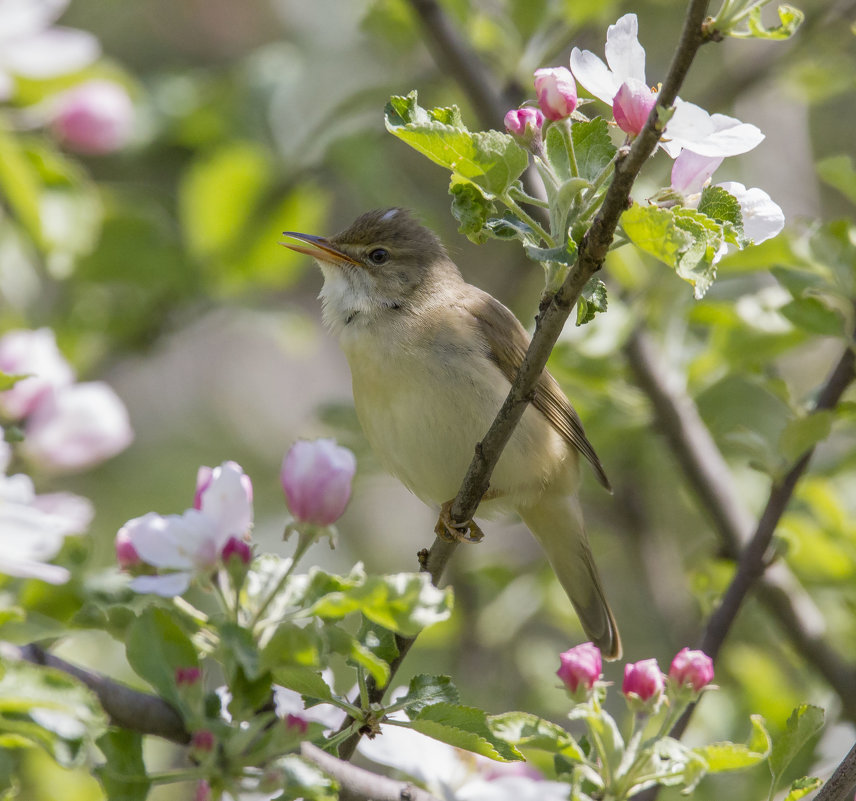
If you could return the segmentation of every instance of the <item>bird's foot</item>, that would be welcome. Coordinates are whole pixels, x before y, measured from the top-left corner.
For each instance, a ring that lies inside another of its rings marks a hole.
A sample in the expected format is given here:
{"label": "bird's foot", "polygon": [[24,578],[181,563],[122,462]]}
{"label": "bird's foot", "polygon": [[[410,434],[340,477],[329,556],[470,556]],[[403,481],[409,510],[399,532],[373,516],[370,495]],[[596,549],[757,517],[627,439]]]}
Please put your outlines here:
{"label": "bird's foot", "polygon": [[478,525],[472,520],[459,524],[451,519],[451,511],[452,501],[448,501],[442,505],[439,518],[434,530],[436,535],[447,542],[459,542],[473,544],[480,542],[485,536]]}

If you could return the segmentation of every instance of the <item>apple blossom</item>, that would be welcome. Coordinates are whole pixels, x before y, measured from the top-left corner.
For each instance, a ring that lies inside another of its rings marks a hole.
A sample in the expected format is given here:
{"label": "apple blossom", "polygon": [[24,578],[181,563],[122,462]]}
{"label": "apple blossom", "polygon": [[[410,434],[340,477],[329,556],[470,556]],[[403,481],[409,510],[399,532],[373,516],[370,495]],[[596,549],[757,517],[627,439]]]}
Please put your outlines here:
{"label": "apple blossom", "polygon": [[[645,52],[638,40],[638,21],[635,14],[629,13],[608,28],[605,48],[606,64],[592,52],[573,48],[570,61],[572,72],[577,81],[595,97],[612,107],[617,123],[627,132],[627,127],[642,129],[638,124],[642,95],[640,85],[648,85],[645,69]],[[678,98],[675,103],[675,109],[665,128],[661,146],[673,159],[685,148],[706,156],[731,156],[745,153],[757,146],[765,137],[756,126],[719,114],[712,115],[694,104],[685,102]],[[616,110],[617,94],[626,85],[622,97]]]}
{"label": "apple blossom", "polygon": [[133,544],[127,531],[123,529],[117,535],[115,542],[115,553],[117,563],[122,570],[129,570],[143,563]]}
{"label": "apple blossom", "polygon": [[601,652],[596,646],[589,642],[574,647],[560,655],[561,666],[556,673],[573,696],[579,695],[584,696],[591,690],[595,683],[600,677],[602,669]]}
{"label": "apple blossom", "polygon": [[555,121],[566,118],[575,110],[577,103],[577,95],[576,84],[572,74],[566,67],[544,68],[536,70],[534,74],[534,83],[539,106],[545,117],[550,120]]}
{"label": "apple blossom", "polygon": [[133,134],[134,114],[133,104],[124,87],[112,81],[89,80],[53,98],[51,102],[51,129],[61,144],[69,149],[83,154],[100,155],[111,153],[120,149],[127,144]]}
{"label": "apple blossom", "polygon": [[524,147],[529,147],[535,142],[540,140],[541,132],[544,121],[544,115],[539,109],[528,107],[513,109],[507,112],[504,119],[505,128],[510,134],[519,140]]}
{"label": "apple blossom", "polygon": [[234,462],[225,462],[212,470],[210,479],[200,497],[200,508],[187,509],[182,515],[162,516],[153,512],[128,521],[118,532],[116,539],[129,542],[143,563],[156,569],[156,575],[139,575],[132,579],[130,587],[139,593],[151,593],[169,597],[184,593],[196,575],[209,575],[224,562],[224,550],[231,540],[241,541],[248,533],[252,524],[253,513],[248,480],[241,467]]}
{"label": "apple blossom", "polygon": [[58,584],[66,582],[70,574],[65,568],[46,563],[59,552],[66,536],[85,532],[93,515],[92,505],[86,500],[70,494],[36,495],[31,478],[22,474],[7,476],[0,473],[0,573],[17,577],[36,578],[49,583]]}
{"label": "apple blossom", "polygon": [[634,663],[625,665],[624,677],[622,685],[622,692],[629,698],[635,697],[644,702],[657,701],[664,690],[664,678],[656,660],[652,658]]}
{"label": "apple blossom", "polygon": [[92,34],[79,30],[61,27],[50,27],[69,5],[69,0],[3,0],[0,4],[0,100],[8,99],[12,95],[14,85],[13,76],[17,75],[36,80],[52,78],[79,70],[94,62],[100,52],[98,41]]}
{"label": "apple blossom", "polygon": [[20,420],[32,412],[40,399],[51,390],[71,385],[74,380],[74,371],[58,349],[53,331],[47,327],[35,330],[19,329],[9,331],[0,338],[0,370],[11,375],[24,375],[29,376],[16,382],[12,388],[0,393],[0,411],[12,420]]}
{"label": "apple blossom", "polygon": [[319,439],[313,441],[301,440],[295,443],[284,458],[281,473],[281,482],[291,512],[298,521],[319,526],[329,526],[341,516],[350,497],[352,480],[356,469],[356,462],[353,453],[346,448],[337,445],[334,439]]}
{"label": "apple blossom", "polygon": [[55,473],[79,470],[90,467],[115,455],[126,448],[134,438],[126,408],[114,391],[106,383],[97,381],[63,387],[43,395],[27,419],[25,427],[25,440],[21,449],[25,456],[45,471]]}
{"label": "apple blossom", "polygon": [[691,650],[685,646],[674,658],[669,669],[669,678],[679,687],[690,687],[693,691],[698,692],[712,681],[714,676],[713,660],[701,650]]}
{"label": "apple blossom", "polygon": [[622,84],[615,96],[613,103],[613,112],[616,123],[621,130],[632,136],[636,136],[642,131],[651,111],[656,104],[657,93],[652,91],[646,84],[631,79]]}
{"label": "apple blossom", "polygon": [[252,553],[250,546],[245,542],[235,537],[231,537],[226,543],[221,552],[221,559],[225,565],[233,558],[237,559],[240,564],[247,565],[251,561]]}

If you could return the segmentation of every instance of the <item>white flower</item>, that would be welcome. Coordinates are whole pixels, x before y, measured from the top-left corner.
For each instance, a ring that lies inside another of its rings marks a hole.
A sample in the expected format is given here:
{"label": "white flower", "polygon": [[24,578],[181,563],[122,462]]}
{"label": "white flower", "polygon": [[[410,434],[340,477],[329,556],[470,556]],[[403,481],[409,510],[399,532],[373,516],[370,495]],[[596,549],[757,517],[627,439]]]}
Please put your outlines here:
{"label": "white flower", "polygon": [[[575,47],[572,51],[570,62],[575,79],[594,96],[613,107],[617,93],[626,84],[627,91],[639,96],[639,84],[647,84],[645,70],[645,52],[638,40],[638,23],[636,15],[631,13],[623,16],[608,28],[605,48],[606,64],[591,51],[581,51]],[[712,115],[694,104],[683,101],[678,98],[675,103],[675,110],[665,129],[661,146],[673,159],[685,148],[706,156],[731,156],[745,153],[757,146],[765,137],[756,126],[719,114]]]}
{"label": "white flower", "polygon": [[11,97],[14,85],[13,76],[17,75],[38,80],[52,78],[82,69],[92,63],[100,54],[100,47],[96,38],[91,34],[84,31],[60,27],[49,27],[66,9],[69,0],[0,0],[0,101]]}
{"label": "white flower", "polygon": [[49,583],[58,584],[68,581],[69,573],[65,568],[46,563],[59,552],[66,536],[85,531],[93,515],[92,506],[87,500],[70,494],[36,495],[31,478],[22,474],[7,476],[0,473],[0,572],[11,576],[40,579]]}
{"label": "white flower", "polygon": [[117,534],[118,539],[131,545],[141,561],[157,570],[157,575],[140,575],[131,580],[130,587],[136,591],[170,597],[184,593],[195,576],[209,574],[219,566],[224,545],[233,537],[242,538],[249,530],[253,517],[251,498],[247,491],[247,478],[240,466],[233,462],[227,462],[213,470],[201,499],[201,508],[188,509],[181,515],[162,516],[153,512],[128,521]]}

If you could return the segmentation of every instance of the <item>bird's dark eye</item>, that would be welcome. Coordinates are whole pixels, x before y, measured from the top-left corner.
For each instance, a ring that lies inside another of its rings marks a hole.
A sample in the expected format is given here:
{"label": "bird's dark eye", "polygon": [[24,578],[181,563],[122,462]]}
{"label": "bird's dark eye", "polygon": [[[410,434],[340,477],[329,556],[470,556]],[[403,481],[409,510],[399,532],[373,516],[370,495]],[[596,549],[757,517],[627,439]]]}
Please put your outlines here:
{"label": "bird's dark eye", "polygon": [[377,248],[368,253],[368,258],[374,265],[382,265],[388,261],[390,254],[385,248]]}

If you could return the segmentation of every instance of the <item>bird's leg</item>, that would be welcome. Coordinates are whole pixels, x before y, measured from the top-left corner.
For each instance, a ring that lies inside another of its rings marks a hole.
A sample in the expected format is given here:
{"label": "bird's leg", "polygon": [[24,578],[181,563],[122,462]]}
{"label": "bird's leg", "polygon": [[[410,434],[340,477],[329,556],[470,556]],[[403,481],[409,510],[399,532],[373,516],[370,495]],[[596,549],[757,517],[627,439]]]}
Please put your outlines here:
{"label": "bird's leg", "polygon": [[[439,518],[434,530],[436,535],[447,542],[459,542],[475,544],[481,541],[485,537],[482,531],[473,519],[460,524],[451,519],[451,509],[454,499],[444,503],[441,508]],[[499,496],[494,490],[488,490],[483,497],[483,500],[490,500]]]}

